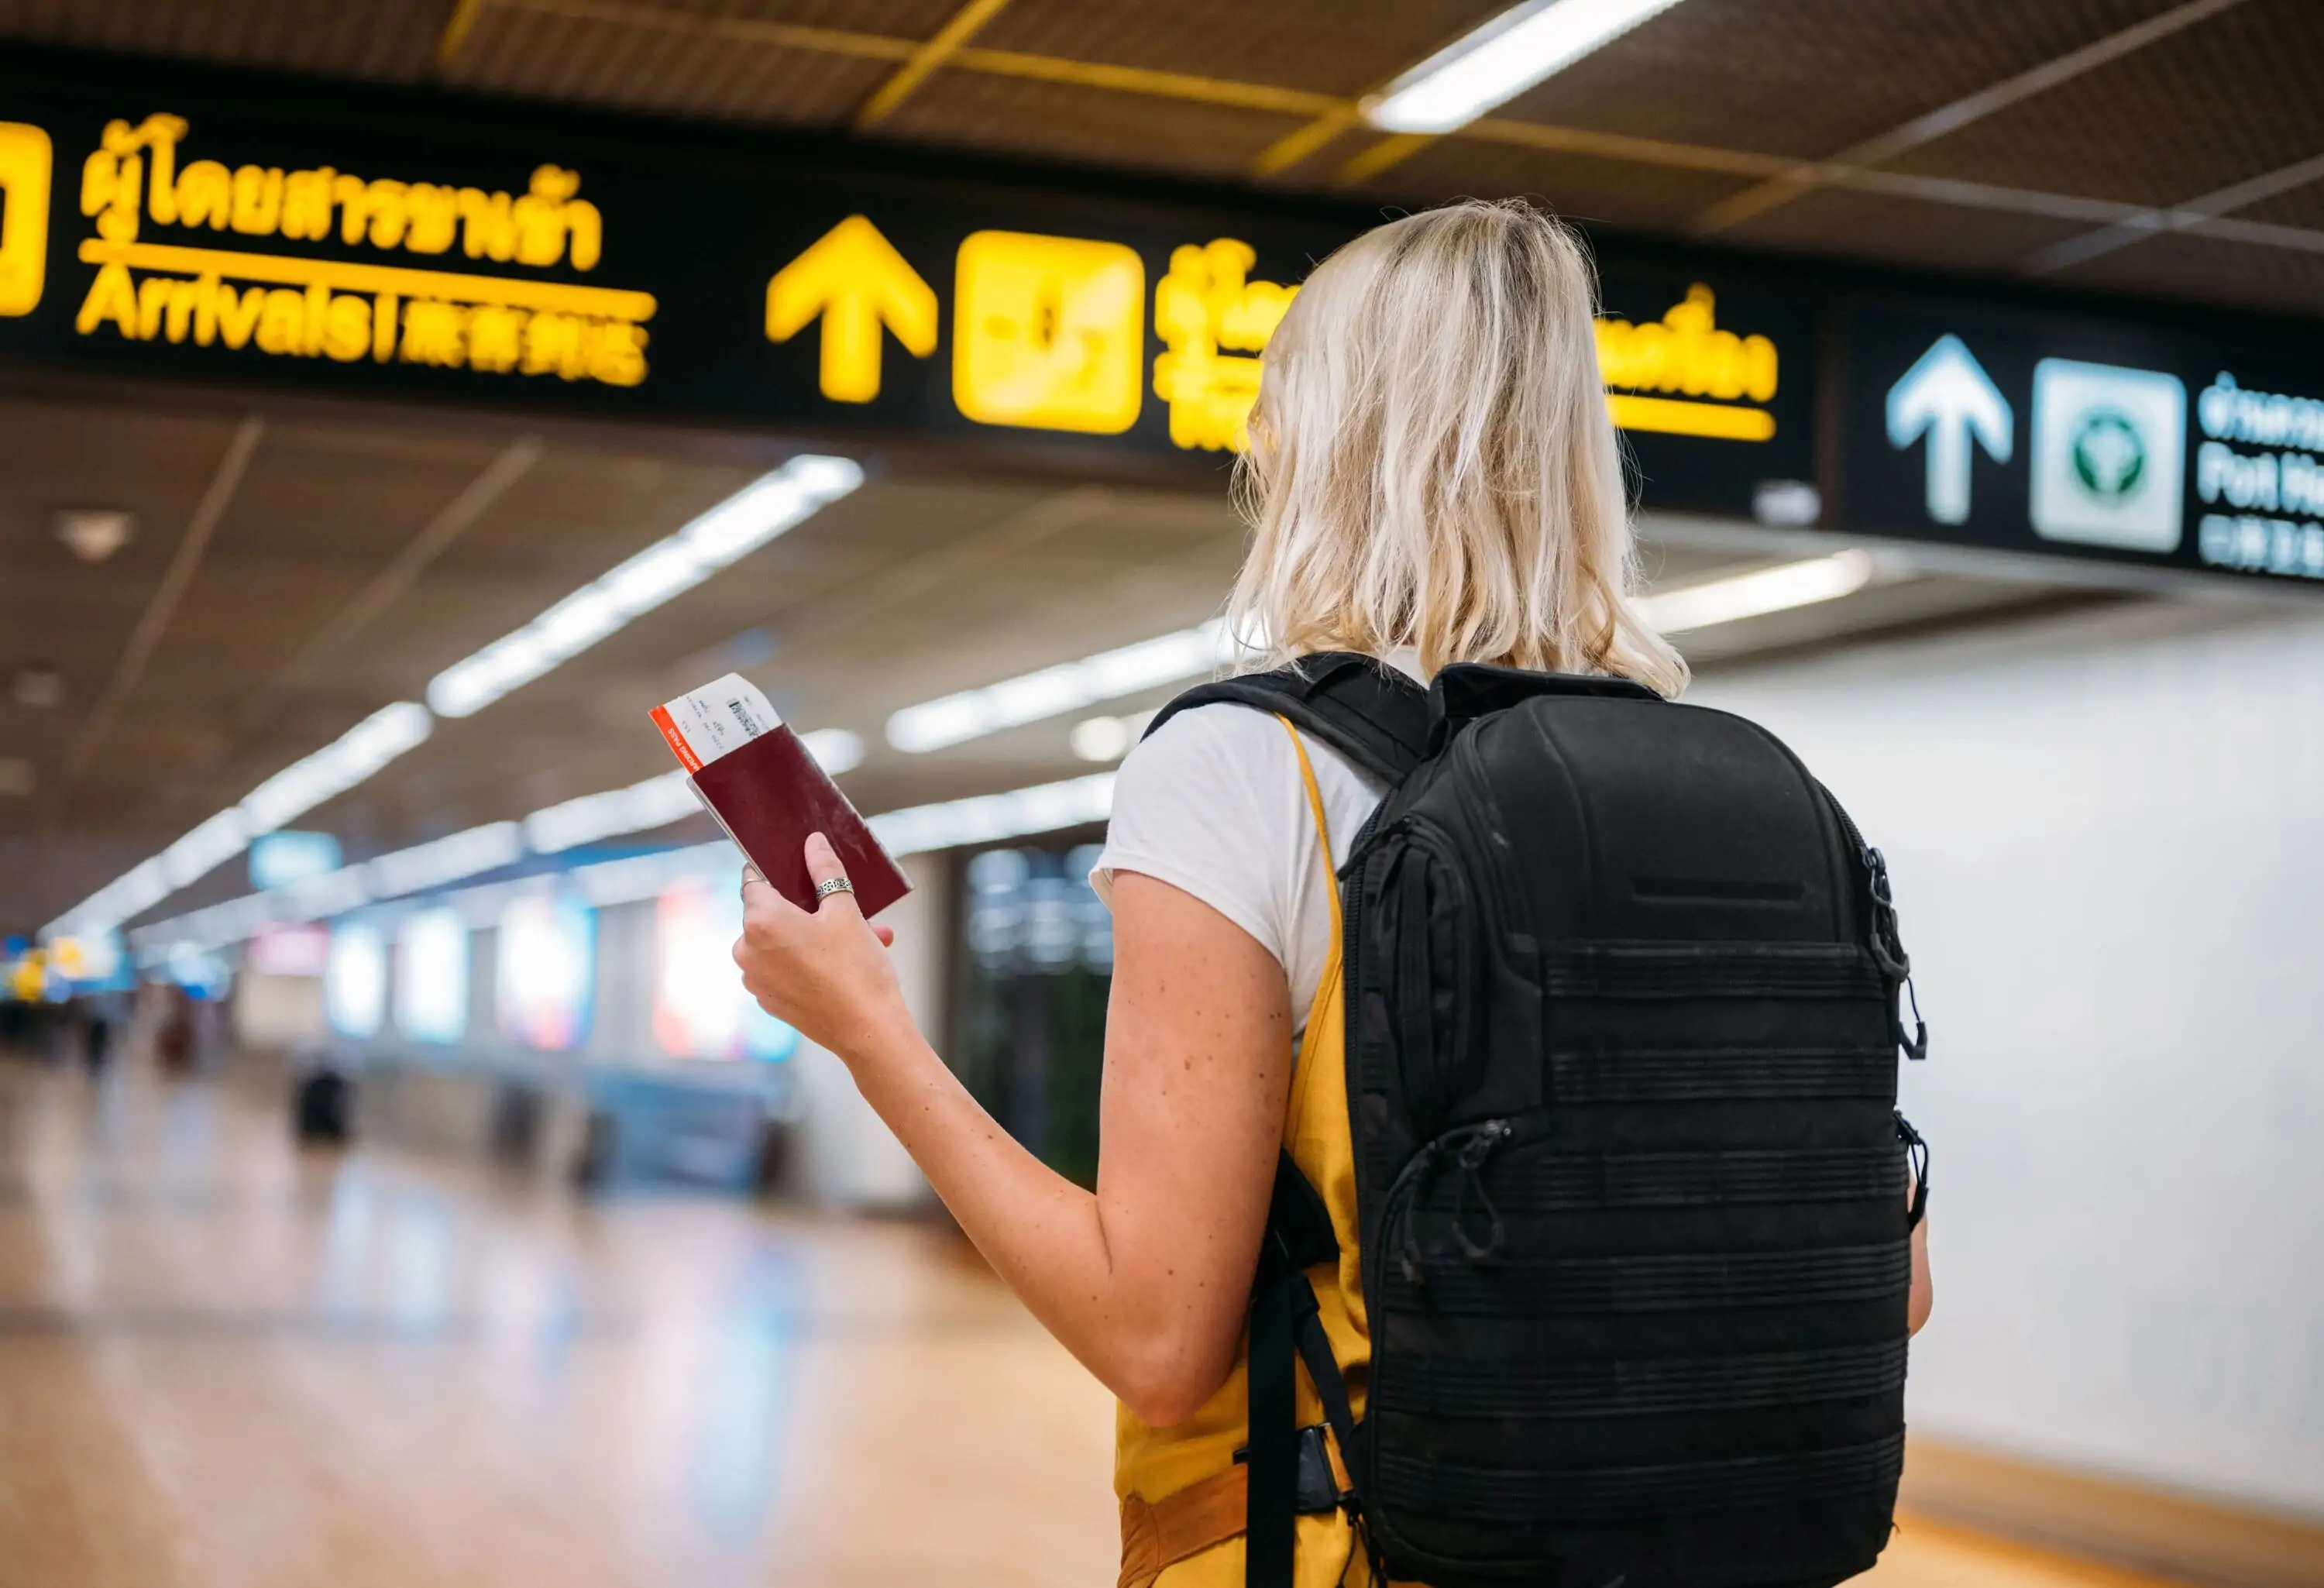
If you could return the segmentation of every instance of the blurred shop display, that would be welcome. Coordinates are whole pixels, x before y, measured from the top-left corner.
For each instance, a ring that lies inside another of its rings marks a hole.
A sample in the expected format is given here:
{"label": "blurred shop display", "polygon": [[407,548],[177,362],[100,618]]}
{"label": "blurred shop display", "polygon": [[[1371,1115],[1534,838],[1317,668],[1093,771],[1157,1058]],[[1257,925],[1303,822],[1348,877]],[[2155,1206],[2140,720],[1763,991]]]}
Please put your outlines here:
{"label": "blurred shop display", "polygon": [[520,895],[507,905],[499,922],[497,1003],[501,1033],[507,1040],[546,1051],[563,1052],[576,1047],[587,1034],[595,970],[595,919],[593,912],[569,895]]}
{"label": "blurred shop display", "polygon": [[369,1135],[494,1159],[593,1188],[667,1180],[729,1190],[773,1189],[787,1175],[787,1139],[797,1106],[798,1033],[762,1011],[743,990],[729,952],[742,922],[733,854],[714,845],[702,851],[650,851],[611,859],[580,853],[571,869],[361,909],[324,926],[271,927],[243,949],[234,1029],[246,1047],[283,1056],[292,1131],[309,1144]]}
{"label": "blurred shop display", "polygon": [[731,958],[732,946],[741,934],[743,916],[738,890],[715,890],[704,881],[675,884],[655,901],[657,943],[652,1029],[659,1050],[671,1058],[785,1060],[793,1055],[800,1039],[796,1030],[762,1011],[743,989]]}
{"label": "blurred shop display", "polygon": [[388,977],[385,943],[376,927],[364,920],[342,923],[332,931],[324,979],[324,1006],[331,1029],[341,1037],[360,1040],[374,1036],[382,1029],[386,1006]]}
{"label": "blurred shop display", "polygon": [[1047,1165],[1084,1185],[1094,1184],[1098,1154],[1098,1106],[1103,1057],[1103,1025],[1112,966],[1111,917],[1089,886],[1088,872],[1100,846],[1088,843],[1068,848],[1023,847],[986,850],[966,862],[955,974],[954,1062],[964,1085],[1014,1137]]}
{"label": "blurred shop display", "polygon": [[397,1029],[410,1041],[440,1044],[458,1042],[466,1032],[469,1000],[469,933],[458,911],[441,906],[419,910],[405,918],[398,930],[395,948],[398,958],[393,1019]]}

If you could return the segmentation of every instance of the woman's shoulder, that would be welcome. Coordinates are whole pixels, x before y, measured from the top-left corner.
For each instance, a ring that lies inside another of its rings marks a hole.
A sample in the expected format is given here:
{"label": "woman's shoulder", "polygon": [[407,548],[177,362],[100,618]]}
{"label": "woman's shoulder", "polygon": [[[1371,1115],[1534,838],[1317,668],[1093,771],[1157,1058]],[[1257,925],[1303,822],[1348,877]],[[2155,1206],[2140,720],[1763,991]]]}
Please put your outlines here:
{"label": "woman's shoulder", "polygon": [[1231,702],[1213,702],[1175,714],[1131,749],[1120,770],[1116,798],[1118,807],[1125,792],[1135,795],[1185,789],[1218,794],[1242,793],[1273,788],[1295,762],[1294,750],[1280,720],[1256,708]]}

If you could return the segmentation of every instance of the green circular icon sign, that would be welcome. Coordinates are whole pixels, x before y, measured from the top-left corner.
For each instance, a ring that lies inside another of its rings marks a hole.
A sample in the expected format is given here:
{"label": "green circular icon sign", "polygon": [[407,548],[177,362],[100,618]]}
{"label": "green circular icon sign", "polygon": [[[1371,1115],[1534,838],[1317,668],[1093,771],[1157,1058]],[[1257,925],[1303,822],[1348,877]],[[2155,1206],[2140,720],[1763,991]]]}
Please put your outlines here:
{"label": "green circular icon sign", "polygon": [[2133,421],[2117,409],[2096,408],[2084,413],[2071,440],[2071,456],[2075,475],[2085,491],[2102,501],[2117,503],[2130,495],[2138,486],[2146,467],[2146,447]]}

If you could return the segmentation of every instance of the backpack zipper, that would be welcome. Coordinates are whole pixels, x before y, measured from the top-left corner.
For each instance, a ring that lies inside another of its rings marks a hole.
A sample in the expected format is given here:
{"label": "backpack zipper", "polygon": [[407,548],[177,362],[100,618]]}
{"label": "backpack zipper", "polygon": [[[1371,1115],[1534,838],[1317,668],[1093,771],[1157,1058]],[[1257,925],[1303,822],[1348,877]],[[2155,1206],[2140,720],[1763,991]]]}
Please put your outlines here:
{"label": "backpack zipper", "polygon": [[1830,809],[1835,814],[1866,872],[1872,912],[1868,938],[1873,959],[1896,992],[1901,992],[1911,1006],[1914,1029],[1908,1037],[1901,1010],[1894,1008],[1895,991],[1891,995],[1892,1038],[1910,1060],[1925,1060],[1928,1048],[1928,1027],[1919,1010],[1909,956],[1902,942],[1887,863],[1880,849],[1869,845],[1846,808],[1819,782],[1815,783]]}
{"label": "backpack zipper", "polygon": [[[1416,1204],[1434,1169],[1448,1154],[1463,1177],[1456,1189],[1452,1230],[1465,1260],[1473,1265],[1491,1260],[1505,1242],[1506,1231],[1501,1216],[1483,1190],[1480,1170],[1494,1149],[1516,1132],[1514,1121],[1500,1117],[1446,1132],[1424,1144],[1399,1173],[1384,1197],[1380,1247],[1396,1246],[1399,1269],[1408,1284],[1425,1288],[1425,1266],[1429,1254],[1420,1243],[1416,1226]],[[1468,1233],[1465,1209],[1471,1195],[1489,1220],[1486,1240],[1472,1242]]]}

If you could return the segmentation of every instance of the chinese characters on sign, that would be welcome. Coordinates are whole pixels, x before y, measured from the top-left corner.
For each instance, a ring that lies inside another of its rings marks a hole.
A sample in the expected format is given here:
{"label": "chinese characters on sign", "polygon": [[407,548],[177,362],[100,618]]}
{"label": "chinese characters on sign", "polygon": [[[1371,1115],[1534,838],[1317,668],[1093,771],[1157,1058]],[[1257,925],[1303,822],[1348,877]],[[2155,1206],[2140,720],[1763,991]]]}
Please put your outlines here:
{"label": "chinese characters on sign", "polygon": [[[432,257],[457,248],[466,260],[591,272],[603,252],[604,223],[595,206],[578,197],[578,173],[549,163],[536,168],[525,194],[357,176],[326,166],[295,170],[178,158],[191,128],[186,117],[157,113],[138,125],[112,120],[82,167],[78,208],[95,226],[78,256],[98,270],[72,322],[78,333],[308,358],[403,364],[636,385],[647,377],[645,323],[657,309],[651,294],[554,282],[272,252],[265,241],[322,242]],[[254,240],[258,253],[175,239],[206,231]]]}

